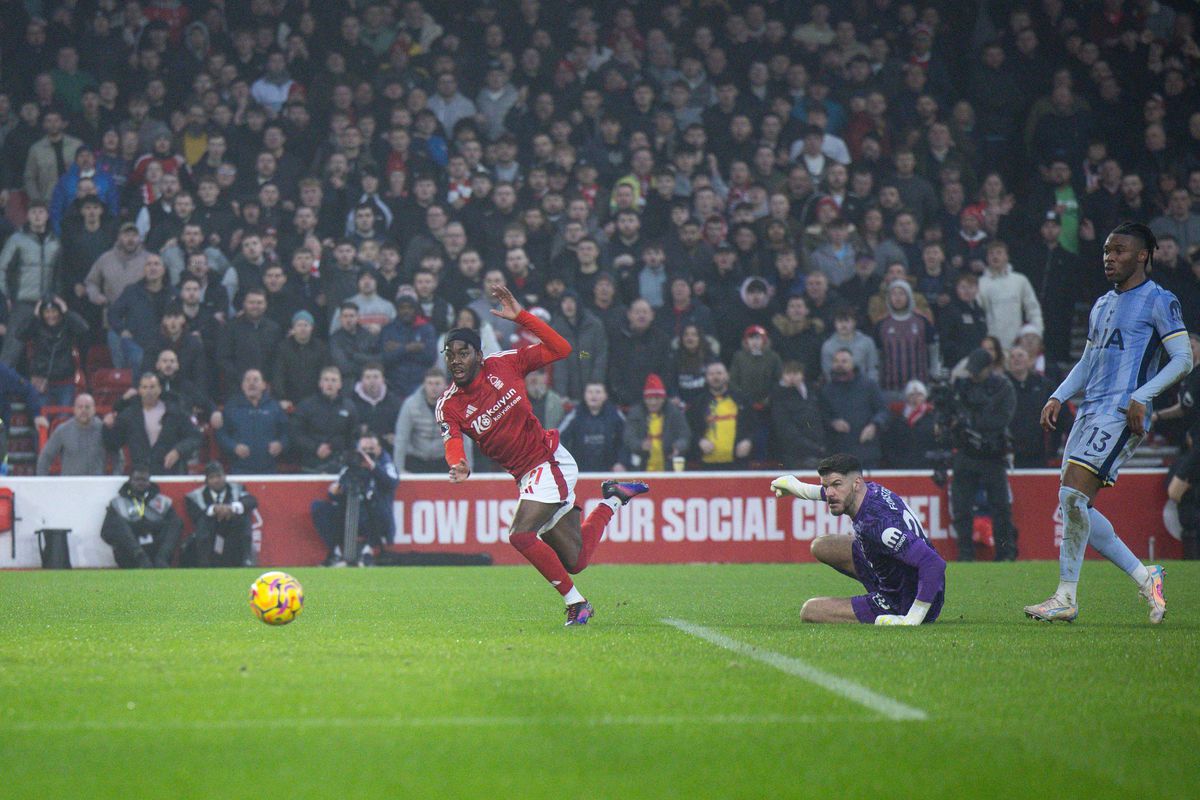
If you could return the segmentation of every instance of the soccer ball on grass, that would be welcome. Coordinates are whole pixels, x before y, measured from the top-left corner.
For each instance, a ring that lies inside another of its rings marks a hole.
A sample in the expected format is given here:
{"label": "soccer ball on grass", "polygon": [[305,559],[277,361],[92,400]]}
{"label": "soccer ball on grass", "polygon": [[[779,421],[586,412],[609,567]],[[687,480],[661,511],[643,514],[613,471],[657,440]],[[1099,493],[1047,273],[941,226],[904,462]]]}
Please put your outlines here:
{"label": "soccer ball on grass", "polygon": [[302,587],[297,579],[281,571],[272,571],[263,574],[254,581],[250,588],[249,603],[256,617],[266,624],[275,625],[285,625],[294,620],[303,610],[304,595]]}

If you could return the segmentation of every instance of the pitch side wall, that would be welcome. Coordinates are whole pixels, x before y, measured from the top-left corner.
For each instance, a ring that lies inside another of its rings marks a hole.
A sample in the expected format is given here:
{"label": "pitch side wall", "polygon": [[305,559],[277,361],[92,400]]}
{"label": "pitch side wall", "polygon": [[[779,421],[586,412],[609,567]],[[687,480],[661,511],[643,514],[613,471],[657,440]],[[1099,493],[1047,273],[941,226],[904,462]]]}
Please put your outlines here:
{"label": "pitch side wall", "polygon": [[[619,511],[606,532],[606,542],[598,552],[598,563],[811,562],[809,544],[816,535],[850,532],[848,520],[831,516],[824,505],[790,498],[776,499],[767,489],[775,472],[686,473],[649,475],[652,491]],[[500,475],[472,477],[466,484],[451,485],[442,477],[404,476],[397,490],[394,507],[397,525],[396,549],[428,552],[489,553],[497,564],[524,563],[507,543],[506,529],[516,505],[514,481]],[[98,537],[106,506],[124,479],[119,477],[57,478],[5,478],[0,484],[12,488],[16,499],[16,559],[12,557],[10,533],[0,533],[0,568],[28,568],[41,566],[35,531],[40,528],[70,528],[70,555],[74,567],[115,567],[110,548]],[[260,501],[252,526],[261,566],[317,565],[326,555],[309,518],[310,501],[324,497],[332,476],[250,476],[239,478]],[[1166,498],[1164,470],[1124,470],[1117,489],[1102,492],[1097,504],[1140,558],[1179,558],[1181,544],[1167,534],[1161,515]],[[1013,511],[1022,559],[1056,559],[1062,527],[1057,505],[1058,471],[1040,470],[1012,473]],[[923,472],[880,472],[870,475],[904,497],[939,550],[951,560],[955,553],[947,495]],[[598,503],[601,474],[581,476],[576,492],[586,514]],[[200,484],[200,477],[158,479],[163,491],[174,499],[182,514],[183,495]],[[982,560],[991,556],[986,545],[977,554]]]}

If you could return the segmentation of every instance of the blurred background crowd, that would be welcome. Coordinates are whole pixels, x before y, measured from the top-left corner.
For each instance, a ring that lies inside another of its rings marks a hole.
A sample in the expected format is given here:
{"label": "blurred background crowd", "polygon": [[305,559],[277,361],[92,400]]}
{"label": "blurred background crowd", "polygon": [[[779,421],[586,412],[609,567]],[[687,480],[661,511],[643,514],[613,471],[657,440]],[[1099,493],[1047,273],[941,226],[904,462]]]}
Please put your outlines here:
{"label": "blurred background crowd", "polygon": [[[0,0],[0,274],[0,412],[13,472],[102,474],[121,452],[158,474],[193,470],[218,457],[234,472],[330,471],[364,426],[382,438],[404,472],[444,471],[432,407],[445,386],[439,340],[453,326],[477,327],[488,352],[524,345],[523,332],[491,314],[490,288],[502,284],[573,343],[572,357],[530,377],[528,396],[545,425],[558,427],[584,470],[810,466],[826,452],[852,451],[871,467],[933,467],[937,386],[971,372],[968,356],[981,346],[1017,393],[1010,448],[1019,468],[1054,464],[1059,442],[1040,431],[1037,412],[1081,348],[1089,305],[1104,291],[1099,248],[1118,220],[1147,222],[1159,238],[1152,277],[1179,295],[1189,330],[1200,330],[1200,64],[1194,3],[1160,0],[893,0],[474,1],[333,0]],[[1152,459],[1168,458],[1196,427],[1194,378],[1161,405]]]}

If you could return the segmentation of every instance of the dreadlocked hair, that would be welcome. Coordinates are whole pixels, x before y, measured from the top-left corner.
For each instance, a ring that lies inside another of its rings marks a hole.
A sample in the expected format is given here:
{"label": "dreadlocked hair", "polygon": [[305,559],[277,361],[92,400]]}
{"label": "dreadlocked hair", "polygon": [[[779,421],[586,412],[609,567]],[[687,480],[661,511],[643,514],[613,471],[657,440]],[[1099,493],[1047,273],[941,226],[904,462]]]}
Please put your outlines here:
{"label": "dreadlocked hair", "polygon": [[1123,222],[1111,231],[1111,234],[1132,236],[1138,239],[1142,243],[1142,247],[1148,251],[1148,257],[1145,272],[1150,273],[1152,269],[1153,256],[1157,245],[1157,239],[1149,227],[1141,223],[1135,222]]}

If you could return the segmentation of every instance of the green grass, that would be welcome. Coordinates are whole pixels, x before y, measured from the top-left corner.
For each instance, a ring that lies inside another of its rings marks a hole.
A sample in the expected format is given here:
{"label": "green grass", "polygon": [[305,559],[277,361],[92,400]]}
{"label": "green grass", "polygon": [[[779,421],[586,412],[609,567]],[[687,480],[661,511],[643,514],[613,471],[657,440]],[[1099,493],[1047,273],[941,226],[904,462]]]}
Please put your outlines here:
{"label": "green grass", "polygon": [[[810,594],[853,594],[855,584],[819,566],[594,567],[580,577],[598,615],[587,628],[563,629],[559,600],[530,568],[295,570],[306,589],[306,610],[293,625],[274,629],[255,621],[245,601],[251,570],[0,574],[0,796],[7,798],[377,797],[606,798],[948,797],[1185,797],[1195,791],[1197,733],[1200,729],[1200,565],[1175,563],[1167,571],[1168,620],[1151,628],[1132,583],[1109,565],[1090,561],[1085,568],[1080,622],[1050,626],[1023,620],[1019,605],[1045,598],[1057,577],[1052,563],[951,565],[950,598],[941,621],[919,629],[800,626],[797,608]],[[792,675],[665,626],[666,617],[680,618],[841,676],[928,713],[928,722],[897,722]]]}

